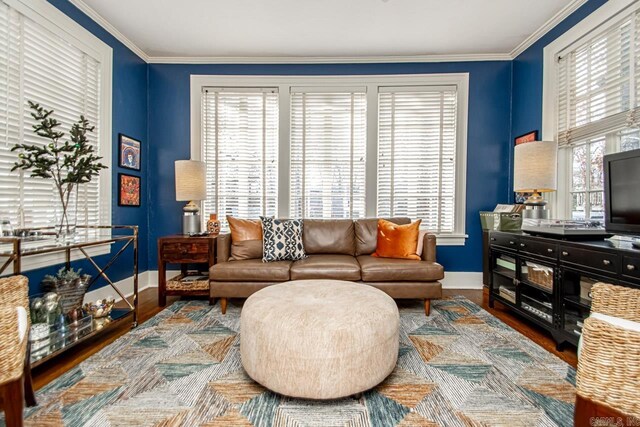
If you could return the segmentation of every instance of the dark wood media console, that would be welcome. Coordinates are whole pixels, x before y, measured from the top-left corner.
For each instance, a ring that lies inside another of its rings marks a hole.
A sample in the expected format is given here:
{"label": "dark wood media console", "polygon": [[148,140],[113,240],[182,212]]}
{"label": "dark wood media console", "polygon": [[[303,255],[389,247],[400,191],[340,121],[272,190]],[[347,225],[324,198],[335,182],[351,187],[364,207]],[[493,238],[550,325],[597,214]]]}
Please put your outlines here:
{"label": "dark wood media console", "polygon": [[494,301],[498,301],[524,317],[550,332],[559,348],[566,343],[577,345],[581,332],[583,320],[589,315],[591,302],[589,292],[592,285],[600,281],[618,285],[640,288],[640,250],[633,248],[631,243],[614,240],[586,241],[575,241],[533,236],[523,233],[491,231],[489,237],[489,259],[491,275],[489,287],[489,305],[493,307]]}

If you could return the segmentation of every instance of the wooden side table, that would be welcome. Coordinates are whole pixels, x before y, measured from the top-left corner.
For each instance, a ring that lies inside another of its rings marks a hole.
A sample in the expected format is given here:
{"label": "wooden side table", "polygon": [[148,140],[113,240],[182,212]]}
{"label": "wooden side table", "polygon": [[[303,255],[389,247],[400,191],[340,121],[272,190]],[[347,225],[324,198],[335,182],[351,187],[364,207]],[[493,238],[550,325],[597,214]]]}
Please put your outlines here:
{"label": "wooden side table", "polygon": [[[164,236],[158,239],[158,280],[159,284],[158,297],[160,306],[166,306],[166,295],[209,296],[208,275],[209,268],[215,263],[216,240],[216,236],[192,237],[181,235]],[[166,266],[168,263],[175,264],[180,264],[182,274],[173,280],[180,280],[185,277],[193,274],[188,271],[188,264],[207,264],[207,281],[206,290],[201,287],[195,288],[190,288],[187,286],[182,286],[178,289],[167,289]]]}

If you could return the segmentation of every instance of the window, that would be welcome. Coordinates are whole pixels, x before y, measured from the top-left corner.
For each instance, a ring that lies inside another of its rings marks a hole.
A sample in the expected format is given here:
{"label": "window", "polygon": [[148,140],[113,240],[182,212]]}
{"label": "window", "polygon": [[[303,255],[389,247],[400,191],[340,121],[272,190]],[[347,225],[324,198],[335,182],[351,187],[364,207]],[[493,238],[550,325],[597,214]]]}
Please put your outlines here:
{"label": "window", "polygon": [[378,144],[378,216],[405,216],[423,219],[422,228],[440,233],[454,233],[455,203],[455,177],[457,96],[455,87],[386,87],[380,89],[379,99]]}
{"label": "window", "polygon": [[[607,5],[580,24],[582,27],[560,38],[545,50],[545,67],[551,67],[550,59],[555,58],[553,85],[547,87],[555,98],[554,115],[555,128],[553,134],[559,145],[558,215],[562,218],[604,220],[604,183],[603,158],[606,154],[638,148],[638,126],[640,122],[640,13],[636,4],[631,10],[614,10],[612,5]],[[544,131],[546,140],[550,132]],[[545,109],[549,101],[546,96]]]}
{"label": "window", "polygon": [[256,218],[260,216],[275,215],[277,202],[278,110],[278,91],[271,88],[260,89],[252,88],[206,88],[202,95],[203,150],[202,155],[207,167],[207,198],[204,202],[204,212],[217,212],[220,216],[221,225],[226,228],[226,214],[244,218]]}
{"label": "window", "polygon": [[211,212],[218,212],[225,228],[224,217],[228,214],[254,218],[260,215],[311,218],[355,218],[385,216],[406,216],[423,220],[422,228],[438,233],[438,244],[461,245],[465,243],[466,130],[468,95],[468,74],[435,74],[403,76],[191,76],[192,158],[207,162],[207,199],[203,205],[203,219]]}
{"label": "window", "polygon": [[365,216],[365,171],[366,149],[366,94],[364,89],[347,92],[322,91],[317,88],[293,88],[291,95],[291,200],[290,215],[294,217],[313,218],[357,218]]}
{"label": "window", "polygon": [[[8,219],[15,225],[22,227],[55,226],[56,208],[60,203],[52,180],[31,178],[28,172],[10,171],[18,155],[10,149],[17,143],[44,144],[46,140],[33,134],[32,127],[35,122],[30,113],[27,100],[41,104],[44,108],[55,110],[54,116],[62,125],[60,129],[68,135],[71,125],[83,114],[96,129],[88,136],[90,142],[103,157],[102,163],[110,165],[110,103],[104,99],[105,90],[110,91],[111,49],[98,40],[50,5],[26,6],[19,2],[12,2],[12,7],[0,1],[0,183],[0,217]],[[110,173],[106,171],[88,183],[78,187],[78,224],[110,224]]]}

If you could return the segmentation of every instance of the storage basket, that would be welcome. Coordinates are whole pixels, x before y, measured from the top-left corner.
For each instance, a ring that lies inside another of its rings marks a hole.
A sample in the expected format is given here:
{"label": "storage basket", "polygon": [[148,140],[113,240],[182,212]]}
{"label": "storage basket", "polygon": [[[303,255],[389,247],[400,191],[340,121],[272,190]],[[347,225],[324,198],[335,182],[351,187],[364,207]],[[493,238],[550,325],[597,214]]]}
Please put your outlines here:
{"label": "storage basket", "polygon": [[[584,321],[581,351],[578,366],[576,388],[580,396],[595,402],[607,405],[627,415],[640,419],[640,380],[640,333],[612,325],[602,320],[591,317]],[[592,287],[592,312],[603,314],[636,322],[640,322],[640,290],[598,283]]]}
{"label": "storage basket", "polygon": [[482,228],[483,230],[508,231],[518,231],[521,229],[522,221],[522,217],[520,213],[500,213],[485,211],[481,211],[480,214]]}
{"label": "storage basket", "polygon": [[549,291],[553,291],[553,269],[549,267],[542,266],[534,263],[527,262],[527,275],[528,281],[532,283],[540,286],[549,290]]}
{"label": "storage basket", "polygon": [[174,291],[196,291],[209,290],[209,279],[203,280],[185,281],[183,280],[185,276],[179,275],[168,280],[166,284],[166,289]]}

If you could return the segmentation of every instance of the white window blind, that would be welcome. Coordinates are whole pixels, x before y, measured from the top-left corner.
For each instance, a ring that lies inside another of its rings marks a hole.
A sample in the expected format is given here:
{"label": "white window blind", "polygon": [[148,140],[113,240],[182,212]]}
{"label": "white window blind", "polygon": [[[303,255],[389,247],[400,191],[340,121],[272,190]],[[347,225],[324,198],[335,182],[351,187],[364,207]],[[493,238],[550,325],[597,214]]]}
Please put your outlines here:
{"label": "white window blind", "polygon": [[276,214],[277,209],[278,137],[278,89],[268,88],[206,88],[202,97],[202,121],[203,131],[202,158],[207,164],[207,198],[204,202],[205,216],[211,213],[218,213],[223,228],[227,229],[226,214],[244,218],[256,218],[261,215],[271,216]]}
{"label": "white window blind", "polygon": [[561,147],[599,137],[605,134],[640,124],[640,46],[640,14],[636,12],[615,21],[585,40],[579,42],[559,55],[557,66],[557,77],[558,142]]}
{"label": "white window blind", "polygon": [[[62,124],[59,130],[64,131],[68,139],[70,126],[83,114],[96,129],[87,136],[98,153],[98,139],[100,123],[100,91],[101,69],[98,61],[39,24],[0,1],[0,217],[9,219],[15,225],[32,227],[55,225],[56,210],[60,203],[52,180],[29,177],[29,171],[10,171],[19,153],[9,151],[17,143],[41,145],[48,141],[34,134],[32,128],[36,121],[31,116],[27,101],[39,103],[43,108],[55,110],[54,117]],[[100,177],[94,177],[92,181],[79,187],[78,197],[78,224],[99,224],[111,220],[100,213]]]}
{"label": "white window blind", "polygon": [[291,90],[291,107],[290,141],[291,153],[290,188],[290,213],[291,217],[316,218],[356,218],[365,216],[365,189],[366,131],[366,88],[341,89],[333,88],[293,88]]}
{"label": "white window blind", "polygon": [[455,86],[439,87],[419,87],[381,87],[379,92],[378,151],[378,195],[377,208],[378,216],[405,216],[422,220],[421,228],[443,234],[455,232],[456,145],[457,90]]}

